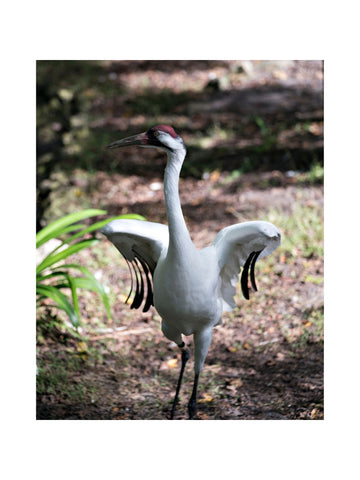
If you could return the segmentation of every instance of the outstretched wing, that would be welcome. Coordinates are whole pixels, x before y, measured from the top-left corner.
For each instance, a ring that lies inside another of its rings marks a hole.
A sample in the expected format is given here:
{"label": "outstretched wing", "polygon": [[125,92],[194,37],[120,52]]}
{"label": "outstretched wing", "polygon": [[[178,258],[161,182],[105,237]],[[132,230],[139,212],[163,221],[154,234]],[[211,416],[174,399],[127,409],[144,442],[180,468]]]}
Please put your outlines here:
{"label": "outstretched wing", "polygon": [[[135,295],[130,308],[139,308],[146,295],[146,299],[143,311],[148,311],[153,302],[153,292],[152,277],[159,258],[163,249],[168,247],[169,238],[168,227],[162,224],[137,220],[123,219],[118,219],[108,223],[101,231],[115,246],[123,256],[128,264],[131,274],[131,288],[126,303],[129,298],[134,288],[134,277],[135,279]],[[144,275],[147,287],[145,292],[145,288]]]}
{"label": "outstretched wing", "polygon": [[212,245],[216,248],[220,270],[220,274],[218,288],[218,293],[223,302],[223,309],[229,311],[236,307],[234,300],[236,284],[242,266],[241,285],[243,294],[246,299],[249,299],[249,291],[248,282],[250,269],[250,279],[253,290],[257,290],[255,280],[255,272],[254,268],[257,260],[272,253],[281,244],[281,236],[279,231],[273,224],[263,221],[251,221],[237,224],[227,227],[220,231],[215,238]]}

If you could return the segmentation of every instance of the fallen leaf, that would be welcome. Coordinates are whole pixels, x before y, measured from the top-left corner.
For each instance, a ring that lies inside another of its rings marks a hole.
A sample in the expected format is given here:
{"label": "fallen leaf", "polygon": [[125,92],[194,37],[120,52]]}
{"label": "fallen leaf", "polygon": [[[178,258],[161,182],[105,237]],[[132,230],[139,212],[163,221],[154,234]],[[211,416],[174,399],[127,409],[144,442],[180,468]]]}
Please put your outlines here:
{"label": "fallen leaf", "polygon": [[323,414],[318,408],[314,408],[311,412],[310,417],[312,419],[321,419],[323,418]]}
{"label": "fallen leaf", "polygon": [[76,355],[84,360],[86,360],[87,356],[89,353],[87,344],[84,342],[80,341],[77,346],[77,351]]}
{"label": "fallen leaf", "polygon": [[123,294],[120,294],[119,297],[119,301],[120,299],[121,303],[125,303],[130,304],[132,302],[132,298],[128,298],[128,296]]}
{"label": "fallen leaf", "polygon": [[214,400],[212,396],[210,394],[206,393],[204,393],[201,399],[198,400],[198,403],[203,403],[212,402]]}
{"label": "fallen leaf", "polygon": [[311,124],[308,129],[310,133],[316,136],[321,135],[323,130],[321,125],[318,125],[320,124],[314,122],[314,123]]}
{"label": "fallen leaf", "polygon": [[231,392],[231,394],[232,396],[237,395],[237,390],[236,386],[230,385],[228,385],[225,387],[227,392]]}
{"label": "fallen leaf", "polygon": [[241,379],[242,378],[238,378],[234,379],[230,381],[230,385],[235,387],[238,388],[242,387],[243,383]]}
{"label": "fallen leaf", "polygon": [[210,175],[210,179],[212,182],[216,182],[219,179],[220,175],[220,171],[218,170],[214,170]]}
{"label": "fallen leaf", "polygon": [[168,368],[172,369],[173,368],[177,367],[178,365],[178,359],[176,358],[172,358],[174,359],[171,359],[166,362],[168,366]]}
{"label": "fallen leaf", "polygon": [[176,358],[172,358],[168,360],[161,363],[160,370],[166,370],[176,368],[178,365],[178,359]]}
{"label": "fallen leaf", "polygon": [[198,418],[202,420],[208,420],[209,418],[207,414],[202,412],[198,412],[197,415]]}

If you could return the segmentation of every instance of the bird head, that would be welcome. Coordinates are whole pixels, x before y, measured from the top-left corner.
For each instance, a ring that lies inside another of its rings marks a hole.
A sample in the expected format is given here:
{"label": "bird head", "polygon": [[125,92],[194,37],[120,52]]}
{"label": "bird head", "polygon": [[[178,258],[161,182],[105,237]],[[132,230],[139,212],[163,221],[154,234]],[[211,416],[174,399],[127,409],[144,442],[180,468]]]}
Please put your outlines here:
{"label": "bird head", "polygon": [[112,149],[126,146],[135,145],[142,147],[154,148],[159,148],[167,152],[173,152],[177,150],[185,150],[185,146],[182,139],[171,126],[163,125],[156,125],[143,133],[135,135],[119,140],[107,145],[107,148]]}

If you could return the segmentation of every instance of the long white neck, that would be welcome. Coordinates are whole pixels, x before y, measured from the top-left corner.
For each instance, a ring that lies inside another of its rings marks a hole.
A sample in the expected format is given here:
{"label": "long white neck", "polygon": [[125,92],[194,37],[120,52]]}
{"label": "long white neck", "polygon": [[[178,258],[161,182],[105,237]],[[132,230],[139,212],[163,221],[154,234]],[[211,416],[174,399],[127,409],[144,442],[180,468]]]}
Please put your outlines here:
{"label": "long white neck", "polygon": [[180,150],[168,153],[168,162],[165,170],[164,183],[164,191],[166,208],[169,231],[169,250],[172,249],[181,254],[191,244],[192,248],[194,248],[183,215],[179,195],[179,178],[182,165],[186,152],[184,148],[184,151]]}

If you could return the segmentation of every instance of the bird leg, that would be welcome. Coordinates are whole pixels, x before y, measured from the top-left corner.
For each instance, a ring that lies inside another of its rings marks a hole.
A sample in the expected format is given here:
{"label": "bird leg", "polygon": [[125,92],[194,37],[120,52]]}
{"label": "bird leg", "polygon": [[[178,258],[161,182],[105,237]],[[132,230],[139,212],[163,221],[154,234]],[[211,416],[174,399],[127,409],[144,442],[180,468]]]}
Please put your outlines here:
{"label": "bird leg", "polygon": [[174,417],[176,406],[178,402],[178,398],[181,386],[182,379],[185,368],[185,366],[189,358],[189,348],[186,348],[186,346],[184,342],[178,347],[182,349],[181,364],[181,368],[178,380],[175,396],[172,407],[170,419],[173,419]]}
{"label": "bird leg", "polygon": [[197,409],[196,401],[197,389],[198,383],[199,373],[195,373],[195,375],[192,393],[188,405],[189,419],[193,419],[196,413]]}

